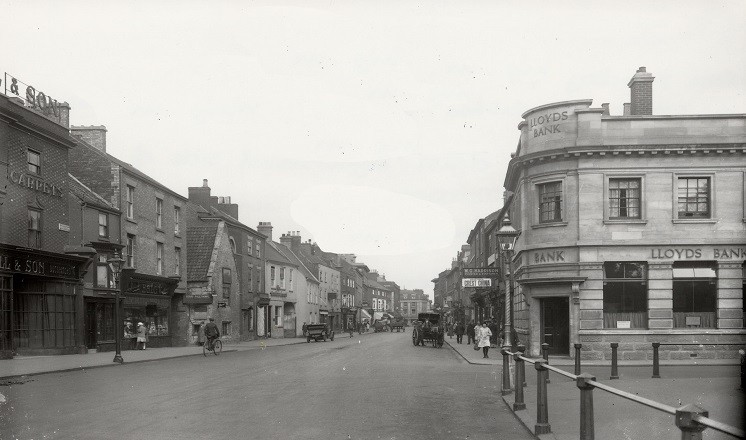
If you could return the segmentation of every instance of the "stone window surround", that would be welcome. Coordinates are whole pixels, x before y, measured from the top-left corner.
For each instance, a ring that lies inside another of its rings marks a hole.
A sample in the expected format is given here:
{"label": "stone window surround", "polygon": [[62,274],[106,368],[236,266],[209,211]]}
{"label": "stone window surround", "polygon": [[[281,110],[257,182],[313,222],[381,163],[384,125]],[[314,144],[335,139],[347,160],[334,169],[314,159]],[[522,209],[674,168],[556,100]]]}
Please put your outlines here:
{"label": "stone window surround", "polygon": [[[604,196],[603,205],[603,219],[604,224],[647,224],[647,204],[646,189],[645,174],[635,173],[612,172],[614,173],[603,173],[603,198]],[[610,179],[640,179],[640,218],[619,218],[609,219],[610,206],[609,197],[610,193],[609,184]]]}
{"label": "stone window surround", "polygon": [[[567,189],[566,178],[568,173],[554,173],[532,178],[529,180],[530,186],[530,207],[531,205],[530,223],[532,228],[555,227],[568,225],[567,218],[567,205],[566,201]],[[540,208],[539,185],[547,183],[557,182],[561,182],[562,197],[561,208],[561,220],[557,221],[542,223],[540,221]]]}
{"label": "stone window surround", "polygon": [[[706,170],[698,171],[688,170],[684,172],[676,172],[672,173],[672,211],[671,213],[672,223],[718,223],[717,217],[716,184],[716,171],[712,170]],[[703,177],[709,178],[709,191],[710,217],[697,219],[682,219],[678,218],[678,178]]]}

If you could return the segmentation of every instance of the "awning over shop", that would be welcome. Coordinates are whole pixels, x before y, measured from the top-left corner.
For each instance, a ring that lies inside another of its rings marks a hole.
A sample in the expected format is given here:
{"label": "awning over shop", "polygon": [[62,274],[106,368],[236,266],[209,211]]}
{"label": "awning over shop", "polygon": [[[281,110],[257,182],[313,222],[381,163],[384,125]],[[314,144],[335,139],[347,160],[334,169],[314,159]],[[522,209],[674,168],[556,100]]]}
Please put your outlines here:
{"label": "awning over shop", "polygon": [[360,309],[361,311],[361,317],[362,319],[366,319],[370,320],[371,319],[371,315],[364,309]]}

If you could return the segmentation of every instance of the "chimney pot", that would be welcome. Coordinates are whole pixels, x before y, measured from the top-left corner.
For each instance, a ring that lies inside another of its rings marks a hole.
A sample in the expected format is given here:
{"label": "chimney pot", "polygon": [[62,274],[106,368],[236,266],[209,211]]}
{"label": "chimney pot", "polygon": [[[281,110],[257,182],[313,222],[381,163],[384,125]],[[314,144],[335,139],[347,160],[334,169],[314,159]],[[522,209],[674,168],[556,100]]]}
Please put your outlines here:
{"label": "chimney pot", "polygon": [[203,183],[202,186],[204,187],[208,187],[208,179],[203,179]]}

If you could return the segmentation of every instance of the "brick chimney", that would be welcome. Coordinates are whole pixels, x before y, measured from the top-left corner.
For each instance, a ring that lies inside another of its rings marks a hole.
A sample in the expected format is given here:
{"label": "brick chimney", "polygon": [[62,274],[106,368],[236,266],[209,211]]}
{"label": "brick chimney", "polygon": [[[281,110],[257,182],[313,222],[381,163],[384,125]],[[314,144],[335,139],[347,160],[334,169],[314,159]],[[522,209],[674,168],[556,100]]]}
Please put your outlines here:
{"label": "brick chimney", "polygon": [[217,208],[231,216],[236,219],[238,219],[238,204],[231,203],[231,196],[226,196],[224,197],[218,197]]}
{"label": "brick chimney", "polygon": [[301,242],[301,236],[299,231],[288,231],[287,234],[282,234],[281,239],[281,244],[282,244],[294,251],[300,250]]}
{"label": "brick chimney", "polygon": [[646,72],[646,67],[640,67],[627,85],[629,86],[631,95],[631,115],[652,115],[652,85],[654,78],[651,73]]}
{"label": "brick chimney", "polygon": [[188,198],[190,202],[200,205],[208,210],[210,207],[210,194],[211,190],[208,184],[208,180],[203,178],[203,183],[201,187],[188,187]]}
{"label": "brick chimney", "polygon": [[70,107],[69,103],[65,102],[64,102],[60,104],[59,103],[60,119],[60,124],[65,127],[68,128],[70,127],[69,122],[69,115],[71,107]]}
{"label": "brick chimney", "polygon": [[259,222],[257,229],[258,232],[266,236],[268,241],[273,241],[272,232],[273,226],[272,228],[271,222]]}
{"label": "brick chimney", "polygon": [[[73,126],[69,128],[72,135],[80,138],[100,151],[106,152],[106,134],[107,130],[105,126],[101,125],[102,126]],[[69,109],[67,116],[69,119]]]}

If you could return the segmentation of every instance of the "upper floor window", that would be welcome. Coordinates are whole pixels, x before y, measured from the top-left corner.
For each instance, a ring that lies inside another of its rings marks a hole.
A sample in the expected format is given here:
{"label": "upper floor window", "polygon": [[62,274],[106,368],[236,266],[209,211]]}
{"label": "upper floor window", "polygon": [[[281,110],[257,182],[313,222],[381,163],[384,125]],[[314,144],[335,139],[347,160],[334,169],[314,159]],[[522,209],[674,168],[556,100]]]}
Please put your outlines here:
{"label": "upper floor window", "polygon": [[181,269],[181,250],[179,247],[175,247],[175,269],[174,271],[175,275],[180,275]]}
{"label": "upper floor window", "polygon": [[248,264],[247,277],[247,283],[248,289],[249,291],[253,291],[253,284],[252,280],[253,274],[253,266],[252,264]]}
{"label": "upper floor window", "polygon": [[641,179],[637,178],[611,178],[608,185],[609,191],[609,219],[641,219]]}
{"label": "upper floor window", "polygon": [[257,258],[261,258],[261,246],[260,242],[257,242],[256,247],[256,254]]}
{"label": "upper floor window", "polygon": [[28,149],[27,152],[28,172],[32,174],[41,175],[41,168],[40,153],[30,149]]}
{"label": "upper floor window", "polygon": [[233,254],[235,254],[237,250],[235,241],[233,237],[229,237],[229,241],[231,249]]}
{"label": "upper floor window", "polygon": [[126,241],[126,254],[125,258],[126,262],[126,267],[130,267],[130,268],[134,267],[134,258],[135,244],[136,240],[135,236],[131,234],[127,234]]}
{"label": "upper floor window", "polygon": [[249,256],[253,255],[253,238],[251,237],[247,237],[247,253]]}
{"label": "upper floor window", "polygon": [[96,266],[96,286],[106,288],[114,288],[114,281],[110,269],[108,265],[108,257],[105,255],[98,255]]}
{"label": "upper floor window", "polygon": [[156,271],[157,275],[163,275],[164,271],[164,260],[163,262],[164,254],[164,244],[157,241],[156,266]]}
{"label": "upper floor window", "polygon": [[271,266],[270,269],[270,284],[273,288],[275,286],[276,276],[276,270],[275,266]]}
{"label": "upper floor window", "polygon": [[134,196],[135,188],[127,184],[126,191],[126,212],[127,218],[132,219],[134,218]]}
{"label": "upper floor window", "polygon": [[163,200],[159,198],[156,198],[156,228],[158,229],[162,229],[163,223]]}
{"label": "upper floor window", "polygon": [[552,182],[540,184],[538,185],[539,199],[539,222],[542,223],[557,222],[562,221],[562,184],[561,180],[556,182]]}
{"label": "upper floor window", "polygon": [[678,219],[695,219],[710,218],[711,212],[710,177],[679,177],[677,190],[678,200]]}
{"label": "upper floor window", "polygon": [[174,206],[174,232],[176,235],[180,234],[180,228],[181,208],[178,206]]}
{"label": "upper floor window", "polygon": [[284,289],[286,287],[285,282],[285,269],[286,268],[282,267],[280,269],[280,281],[281,287]]}
{"label": "upper floor window", "polygon": [[28,211],[28,247],[39,249],[41,248],[42,242],[41,215],[41,211],[30,209]]}
{"label": "upper floor window", "polygon": [[231,268],[222,268],[222,290],[223,298],[230,298],[232,279]]}
{"label": "upper floor window", "polygon": [[108,218],[108,214],[104,213],[99,213],[98,218],[99,222],[99,226],[98,233],[99,237],[108,237],[109,235]]}

